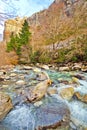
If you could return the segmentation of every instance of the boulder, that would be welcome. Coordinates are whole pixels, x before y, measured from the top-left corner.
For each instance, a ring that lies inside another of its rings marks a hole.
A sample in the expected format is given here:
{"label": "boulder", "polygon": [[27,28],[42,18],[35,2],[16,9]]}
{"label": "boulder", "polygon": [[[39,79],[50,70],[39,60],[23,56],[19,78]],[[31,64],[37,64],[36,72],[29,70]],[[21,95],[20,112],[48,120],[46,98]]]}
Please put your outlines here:
{"label": "boulder", "polygon": [[44,81],[43,81],[39,83],[34,87],[29,90],[30,91],[26,93],[27,100],[30,102],[35,102],[41,99],[42,98],[43,98],[47,91],[49,85],[51,85],[51,80],[46,80]]}
{"label": "boulder", "polygon": [[79,93],[81,92],[75,92],[74,95],[75,97],[76,95],[77,99],[83,102],[87,103],[87,94],[82,95],[82,94]]}
{"label": "boulder", "polygon": [[72,87],[67,87],[69,88],[65,88],[61,89],[59,93],[62,98],[68,100],[70,100],[74,94],[74,88]]}
{"label": "boulder", "polygon": [[12,102],[10,98],[7,94],[0,92],[0,120],[2,120],[13,107]]}
{"label": "boulder", "polygon": [[81,69],[81,71],[86,72],[87,72],[87,66],[83,66]]}
{"label": "boulder", "polygon": [[70,118],[70,112],[66,104],[67,103],[65,103],[61,100],[60,99],[58,100],[55,98],[47,97],[49,98],[45,98],[42,105],[36,108],[36,110],[34,114],[36,121],[35,120],[36,124],[36,130],[49,130],[47,129],[51,130],[49,129],[59,130],[61,127],[61,130],[64,129],[62,130],[66,130],[66,126],[67,127],[69,126]]}
{"label": "boulder", "polygon": [[74,66],[73,64],[72,70],[81,70],[82,66],[82,63],[74,63]]}

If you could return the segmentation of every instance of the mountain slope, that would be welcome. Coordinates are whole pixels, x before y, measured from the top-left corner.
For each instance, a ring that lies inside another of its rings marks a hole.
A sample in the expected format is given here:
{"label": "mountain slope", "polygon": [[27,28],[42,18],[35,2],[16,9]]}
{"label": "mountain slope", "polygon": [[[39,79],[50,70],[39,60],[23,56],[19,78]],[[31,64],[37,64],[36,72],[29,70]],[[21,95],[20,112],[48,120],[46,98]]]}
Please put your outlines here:
{"label": "mountain slope", "polygon": [[[75,34],[74,33],[74,31],[71,31],[75,28],[74,21],[79,22],[80,18],[79,19],[80,15],[80,12],[81,9],[85,4],[86,3],[85,0],[81,1],[83,0],[55,0],[51,6],[46,10],[44,10],[35,14],[28,18],[28,21],[30,25],[31,29],[33,33],[32,34],[32,42],[33,48],[35,45],[35,49],[37,45],[37,49],[39,44],[40,45],[51,44],[61,40],[64,40],[72,35],[71,34]],[[67,35],[68,36],[63,36],[63,35]],[[76,18],[74,17],[77,17],[77,21]],[[78,12],[79,13],[79,17],[78,14]],[[77,16],[76,16],[74,15],[78,15]],[[83,19],[82,17],[81,19]],[[68,34],[66,34],[67,32]],[[68,33],[72,33],[70,34]],[[80,7],[80,10],[79,9]]]}

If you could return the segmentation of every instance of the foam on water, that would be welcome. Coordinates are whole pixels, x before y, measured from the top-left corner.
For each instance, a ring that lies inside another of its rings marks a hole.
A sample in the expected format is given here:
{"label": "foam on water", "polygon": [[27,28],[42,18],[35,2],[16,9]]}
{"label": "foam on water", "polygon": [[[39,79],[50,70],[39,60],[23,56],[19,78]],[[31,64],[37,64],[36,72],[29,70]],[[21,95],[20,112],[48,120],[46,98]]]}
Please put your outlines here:
{"label": "foam on water", "polygon": [[87,81],[81,80],[79,80],[80,86],[75,89],[77,91],[83,94],[87,94]]}
{"label": "foam on water", "polygon": [[71,119],[75,119],[76,120],[72,120],[75,121],[74,124],[77,120],[77,124],[75,125],[83,125],[87,127],[87,104],[86,104],[82,102],[73,100],[74,101],[69,102],[68,105],[70,109],[71,113],[71,117],[72,115]]}

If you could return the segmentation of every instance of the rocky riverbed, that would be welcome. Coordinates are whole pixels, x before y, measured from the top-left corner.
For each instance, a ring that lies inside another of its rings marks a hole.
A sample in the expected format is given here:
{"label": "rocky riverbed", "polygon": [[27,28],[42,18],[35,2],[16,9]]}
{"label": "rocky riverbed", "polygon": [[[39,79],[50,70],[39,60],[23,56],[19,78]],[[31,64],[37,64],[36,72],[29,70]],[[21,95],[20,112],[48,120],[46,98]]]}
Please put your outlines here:
{"label": "rocky riverbed", "polygon": [[0,69],[0,130],[87,130],[87,73],[80,70],[74,71],[68,71],[61,70],[65,68],[63,68],[59,69],[62,71],[55,70],[55,68],[49,68],[49,67],[45,65],[36,67],[34,66],[28,66],[18,65],[16,66],[2,66]]}

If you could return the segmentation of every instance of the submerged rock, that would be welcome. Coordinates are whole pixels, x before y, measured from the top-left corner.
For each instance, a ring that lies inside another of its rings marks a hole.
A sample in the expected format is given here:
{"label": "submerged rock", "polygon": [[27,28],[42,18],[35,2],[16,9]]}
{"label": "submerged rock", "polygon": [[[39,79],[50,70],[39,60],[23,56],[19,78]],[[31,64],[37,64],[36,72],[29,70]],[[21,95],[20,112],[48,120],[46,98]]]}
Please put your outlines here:
{"label": "submerged rock", "polygon": [[0,120],[2,120],[12,108],[13,106],[10,98],[7,94],[0,92]]}
{"label": "submerged rock", "polygon": [[42,104],[39,108],[38,106],[34,114],[35,115],[36,123],[36,130],[41,130],[45,129],[43,130],[53,129],[51,128],[56,129],[57,127],[57,130],[59,130],[59,128],[63,128],[62,129],[67,127],[68,125],[69,127],[70,116],[70,112],[66,104],[67,103],[62,102],[60,99],[58,100],[55,98],[47,97],[49,98],[45,98],[43,105]]}

